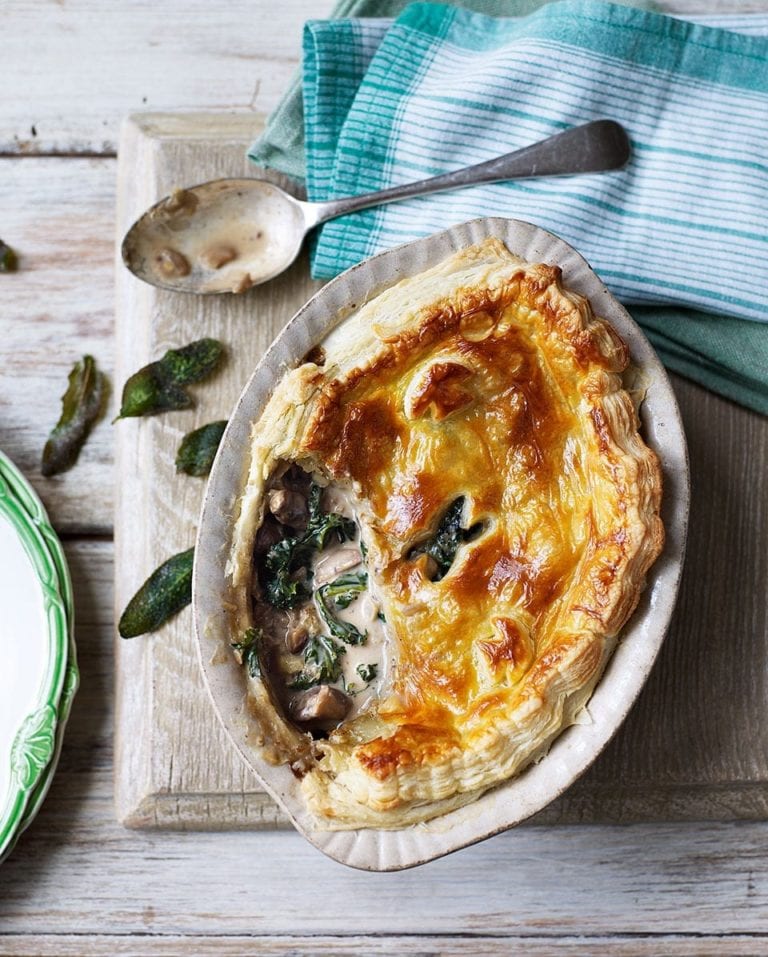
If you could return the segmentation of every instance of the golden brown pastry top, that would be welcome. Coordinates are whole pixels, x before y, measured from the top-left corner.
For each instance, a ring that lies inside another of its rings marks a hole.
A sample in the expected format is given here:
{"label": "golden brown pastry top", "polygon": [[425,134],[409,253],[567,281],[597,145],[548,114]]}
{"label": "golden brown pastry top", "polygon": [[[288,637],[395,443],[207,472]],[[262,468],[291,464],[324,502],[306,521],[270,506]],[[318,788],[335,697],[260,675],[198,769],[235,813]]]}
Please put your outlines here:
{"label": "golden brown pastry top", "polygon": [[[355,493],[372,575],[382,599],[396,666],[377,710],[332,732],[304,786],[314,813],[340,824],[393,826],[434,814],[511,775],[542,752],[588,698],[620,629],[637,603],[647,569],[661,549],[660,474],[656,458],[639,437],[636,413],[620,379],[628,360],[627,349],[609,324],[594,318],[585,299],[563,291],[558,267],[523,263],[491,239],[372,301],[327,338],[324,365],[305,364],[275,396],[265,415],[280,422],[281,441],[270,446],[269,430],[256,442],[254,458],[266,476],[271,455],[289,456]],[[476,533],[460,546],[445,578],[429,580],[426,556],[413,557],[458,497],[464,500],[463,525]]]}

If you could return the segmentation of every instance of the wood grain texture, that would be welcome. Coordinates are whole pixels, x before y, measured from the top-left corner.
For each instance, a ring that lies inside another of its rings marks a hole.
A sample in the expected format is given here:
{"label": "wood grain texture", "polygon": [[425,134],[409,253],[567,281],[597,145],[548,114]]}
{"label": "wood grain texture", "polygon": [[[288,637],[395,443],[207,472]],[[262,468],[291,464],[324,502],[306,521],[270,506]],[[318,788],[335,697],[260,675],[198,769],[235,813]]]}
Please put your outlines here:
{"label": "wood grain texture", "polygon": [[[128,374],[168,349],[207,335],[220,339],[228,349],[224,370],[196,389],[198,408],[142,420],[127,420],[118,424],[116,465],[122,480],[116,494],[117,610],[122,609],[149,572],[170,555],[193,544],[205,481],[175,473],[174,459],[183,434],[209,421],[227,417],[258,359],[288,319],[319,285],[309,280],[306,259],[301,259],[283,278],[239,297],[190,297],[148,287],[120,268],[117,275],[117,381],[124,381]],[[119,645],[117,693],[117,760],[116,795],[119,818],[129,826],[272,827],[281,817],[236,754],[214,716],[199,672],[189,609],[155,636]],[[118,225],[122,230],[149,204],[181,183],[227,175],[242,175],[246,170],[244,146],[257,129],[252,117],[150,117],[126,123],[120,155]]]}
{"label": "wood grain texture", "polygon": [[310,16],[322,17],[332,8],[332,0],[314,0],[310,8],[304,0],[286,0],[268,5],[236,0],[226,3],[132,0],[106,4],[97,0],[7,0],[3,5],[3,62],[13,68],[4,70],[0,96],[0,153],[37,154],[46,152],[115,154],[121,117],[140,109],[165,110],[269,111],[276,105],[296,67],[300,53],[302,23]]}
{"label": "wood grain texture", "polygon": [[529,936],[518,940],[489,936],[432,937],[428,939],[418,936],[355,937],[323,936],[319,937],[189,936],[162,936],[11,935],[0,939],[0,956],[29,957],[79,957],[83,955],[130,955],[134,957],[171,957],[191,950],[196,957],[237,957],[248,954],[257,954],[261,957],[288,955],[295,957],[344,957],[390,957],[394,954],[410,957],[499,957],[506,954],[539,957],[554,954],[576,957],[634,957],[638,955],[664,955],[670,957],[720,957],[768,954],[768,940],[762,937],[742,935],[681,937],[664,935],[620,938],[588,936],[562,938]]}
{"label": "wood grain texture", "polygon": [[763,953],[768,926],[768,866],[765,859],[768,823],[654,824],[520,828],[416,870],[392,874],[369,874],[350,870],[323,857],[294,832],[188,833],[125,830],[116,822],[112,800],[113,657],[112,652],[112,543],[78,541],[66,545],[76,592],[77,639],[82,675],[57,773],[45,806],[0,870],[0,953],[75,954],[263,953],[268,954],[459,954],[547,953],[648,954]]}
{"label": "wood grain texture", "polygon": [[0,369],[0,446],[22,468],[44,501],[59,531],[70,533],[112,533],[112,495],[113,433],[108,416],[97,425],[83,449],[76,469],[46,480],[39,471],[41,453],[48,433],[57,422],[70,368],[84,353],[91,353],[111,378],[113,350],[113,306],[114,160],[79,159],[68,162],[47,158],[24,161],[0,159],[3,203],[0,236],[19,252],[19,272],[0,276],[0,322],[3,360]]}
{"label": "wood grain texture", "polygon": [[[693,479],[691,546],[678,611],[658,665],[625,726],[586,775],[532,821],[538,824],[611,821],[764,819],[768,813],[768,729],[762,729],[762,711],[768,696],[768,554],[762,544],[768,539],[768,508],[760,470],[768,455],[768,421],[680,380],[675,382],[689,439]],[[196,300],[147,287],[118,270],[118,380],[171,345],[203,335],[219,336],[232,347],[226,371],[213,382],[199,387],[200,409],[118,425],[118,502],[116,515],[117,609],[121,609],[152,567],[192,543],[203,483],[174,473],[172,460],[183,432],[212,419],[226,416],[264,347],[312,291],[305,262],[301,262],[282,280],[243,296]],[[190,614],[187,610],[157,636],[118,646],[118,756],[117,797],[120,819],[134,827],[257,828],[284,823],[284,818],[263,794],[220,729],[198,674]],[[149,116],[126,126],[121,162],[121,224],[176,183],[241,172],[243,144],[252,132],[252,119],[229,117],[215,125],[208,117]]]}

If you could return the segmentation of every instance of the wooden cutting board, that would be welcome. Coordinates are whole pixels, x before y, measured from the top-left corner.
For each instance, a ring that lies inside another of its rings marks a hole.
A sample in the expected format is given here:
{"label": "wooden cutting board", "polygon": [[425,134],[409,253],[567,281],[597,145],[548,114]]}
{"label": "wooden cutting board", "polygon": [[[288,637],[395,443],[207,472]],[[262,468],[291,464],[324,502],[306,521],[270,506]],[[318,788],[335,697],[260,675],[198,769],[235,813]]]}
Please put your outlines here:
{"label": "wooden cutting board", "polygon": [[[532,820],[549,823],[706,819],[723,820],[768,818],[768,496],[765,491],[764,464],[768,459],[768,421],[675,377],[674,382],[689,439],[693,484],[693,501],[687,565],[676,616],[656,668],[628,720],[598,761],[570,790]],[[228,348],[227,366],[214,379],[195,387],[196,409],[116,423],[116,620],[136,589],[160,562],[193,544],[204,481],[175,473],[174,458],[182,435],[206,422],[226,418],[261,354],[292,314],[321,284],[309,280],[307,259],[303,256],[284,277],[241,296],[186,297],[145,286],[117,264],[116,390],[131,373],[166,350],[204,336],[218,337]],[[253,778],[218,723],[198,670],[191,614],[188,608],[158,633],[127,641],[117,638],[116,802],[119,821],[130,827],[215,828],[264,828],[284,825],[285,818]],[[245,147],[262,125],[258,117],[240,114],[147,114],[130,117],[123,129],[119,154],[118,241],[139,212],[177,186],[255,171],[245,160]]]}

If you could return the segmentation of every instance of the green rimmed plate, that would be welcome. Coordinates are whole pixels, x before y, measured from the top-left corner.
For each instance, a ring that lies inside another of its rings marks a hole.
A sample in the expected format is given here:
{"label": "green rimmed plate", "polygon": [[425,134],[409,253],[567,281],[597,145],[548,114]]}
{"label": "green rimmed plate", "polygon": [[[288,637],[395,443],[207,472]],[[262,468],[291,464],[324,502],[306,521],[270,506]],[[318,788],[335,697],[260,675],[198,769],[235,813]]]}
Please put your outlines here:
{"label": "green rimmed plate", "polygon": [[[77,684],[77,672],[69,673],[71,632],[70,627],[71,587],[62,552],[39,501],[9,460],[3,455],[0,471],[0,565],[4,570],[0,580],[0,812],[0,860],[6,855],[19,833],[28,824],[47,790],[61,738],[58,727],[61,714],[65,717]],[[40,516],[37,522],[27,506]]]}
{"label": "green rimmed plate", "polygon": [[[16,838],[27,828],[36,815],[48,791],[60,756],[65,727],[80,680],[74,634],[74,601],[70,573],[61,542],[53,528],[43,504],[30,484],[10,459],[0,450],[0,477],[5,479],[14,495],[30,516],[44,539],[58,570],[61,591],[67,614],[69,630],[69,639],[67,669],[61,698],[59,703],[54,753],[52,759],[31,795],[22,821],[16,833]],[[12,848],[12,843],[4,853],[8,854]]]}

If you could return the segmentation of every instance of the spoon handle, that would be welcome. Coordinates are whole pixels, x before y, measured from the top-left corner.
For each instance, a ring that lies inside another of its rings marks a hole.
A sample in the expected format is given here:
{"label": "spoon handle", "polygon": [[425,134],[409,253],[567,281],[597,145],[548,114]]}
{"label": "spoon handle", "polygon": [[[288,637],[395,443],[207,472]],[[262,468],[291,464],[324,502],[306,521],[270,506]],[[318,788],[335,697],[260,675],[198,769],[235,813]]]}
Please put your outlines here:
{"label": "spoon handle", "polygon": [[569,129],[532,145],[485,162],[423,180],[357,196],[317,203],[303,203],[310,227],[347,213],[407,198],[477,184],[517,178],[523,178],[615,170],[624,166],[630,156],[630,144],[626,131],[619,123],[609,120],[597,120]]}

